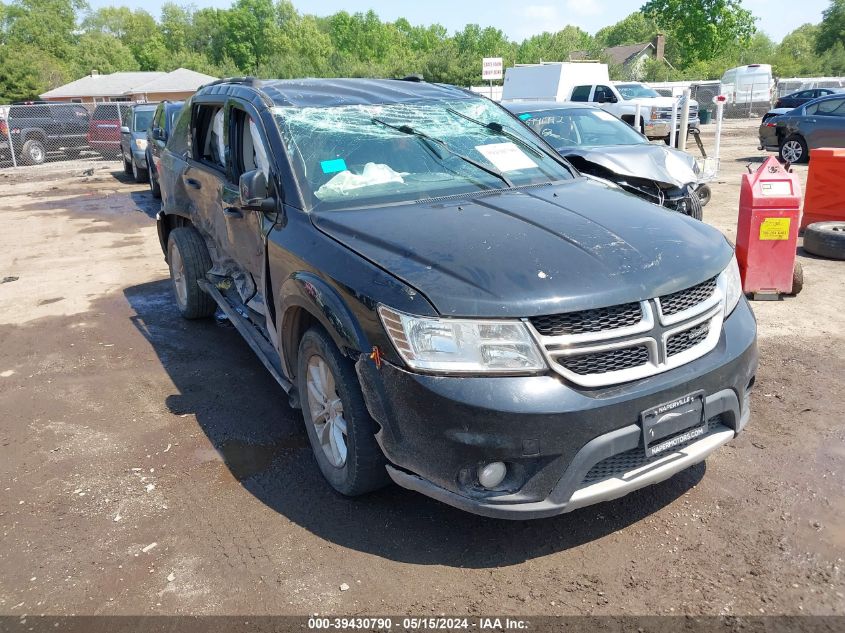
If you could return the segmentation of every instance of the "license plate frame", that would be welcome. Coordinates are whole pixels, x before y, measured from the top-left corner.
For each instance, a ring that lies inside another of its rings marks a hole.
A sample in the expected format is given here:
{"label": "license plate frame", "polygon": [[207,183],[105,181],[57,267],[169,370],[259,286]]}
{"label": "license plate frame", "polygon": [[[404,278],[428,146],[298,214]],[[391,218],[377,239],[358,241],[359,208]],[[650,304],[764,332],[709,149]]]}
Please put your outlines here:
{"label": "license plate frame", "polygon": [[705,395],[704,390],[699,390],[644,410],[640,415],[645,456],[649,458],[669,453],[673,447],[706,434]]}

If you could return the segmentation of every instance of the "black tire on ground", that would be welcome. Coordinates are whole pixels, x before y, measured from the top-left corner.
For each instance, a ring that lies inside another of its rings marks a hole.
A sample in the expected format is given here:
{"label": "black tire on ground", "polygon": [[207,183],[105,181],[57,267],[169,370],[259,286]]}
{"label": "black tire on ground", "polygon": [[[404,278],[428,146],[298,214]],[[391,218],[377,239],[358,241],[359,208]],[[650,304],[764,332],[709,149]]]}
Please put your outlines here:
{"label": "black tire on ground", "polygon": [[151,164],[148,157],[147,164],[148,179],[151,195],[156,199],[161,199],[161,191],[160,186],[155,169]]}
{"label": "black tire on ground", "polygon": [[134,180],[138,183],[142,183],[147,182],[148,176],[148,172],[146,169],[142,169],[138,168],[137,164],[133,158],[132,162],[132,173]]}
{"label": "black tire on ground", "polygon": [[782,161],[797,164],[806,163],[809,159],[809,151],[806,142],[803,137],[797,134],[792,134],[781,142],[779,150],[779,156]]}
{"label": "black tire on ground", "polygon": [[845,220],[812,223],[805,228],[803,240],[803,247],[807,252],[821,257],[838,260],[845,260]]}
{"label": "black tire on ground", "polygon": [[180,227],[172,230],[169,236],[167,251],[174,297],[181,315],[187,319],[196,319],[212,316],[216,309],[216,302],[198,286],[197,281],[205,278],[206,274],[213,266],[206,246],[200,234],[192,227]]}
{"label": "black tire on ground", "polygon": [[795,261],[793,269],[792,289],[789,294],[792,296],[798,295],[803,288],[804,279],[803,276],[803,268],[801,262]]}
{"label": "black tire on ground", "polygon": [[28,139],[23,145],[21,154],[22,162],[28,165],[35,165],[44,163],[46,161],[47,153],[43,142],[37,139]]}
{"label": "black tire on ground", "polygon": [[710,202],[712,198],[712,191],[708,184],[701,184],[697,190],[698,196],[701,203],[702,208],[706,206]]}
{"label": "black tire on ground", "polygon": [[[366,408],[352,361],[341,354],[334,342],[322,328],[314,327],[306,332],[299,345],[297,368],[297,379],[306,430],[319,468],[324,477],[336,491],[346,496],[355,496],[371,492],[387,485],[390,481],[385,468],[386,460],[375,438],[378,427]],[[317,435],[317,430],[311,416],[311,400],[308,394],[308,384],[309,360],[316,356],[325,363],[332,375],[336,395],[342,403],[342,416],[346,423],[346,459],[340,468],[331,463]]]}
{"label": "black tire on ground", "polygon": [[133,166],[131,161],[127,160],[125,156],[122,157],[123,163],[124,174],[131,175],[133,174]]}

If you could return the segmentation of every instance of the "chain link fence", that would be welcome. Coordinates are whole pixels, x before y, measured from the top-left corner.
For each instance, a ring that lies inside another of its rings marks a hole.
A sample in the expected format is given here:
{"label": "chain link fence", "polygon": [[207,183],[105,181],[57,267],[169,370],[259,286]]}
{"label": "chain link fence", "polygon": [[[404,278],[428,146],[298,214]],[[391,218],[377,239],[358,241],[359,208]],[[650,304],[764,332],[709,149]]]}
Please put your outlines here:
{"label": "chain link fence", "polygon": [[125,126],[132,130],[146,129],[148,122],[132,116],[131,108],[135,102],[74,103],[64,102],[28,102],[0,105],[0,169],[25,166],[35,167],[60,161],[82,162],[105,161],[122,161],[121,144],[121,127]]}

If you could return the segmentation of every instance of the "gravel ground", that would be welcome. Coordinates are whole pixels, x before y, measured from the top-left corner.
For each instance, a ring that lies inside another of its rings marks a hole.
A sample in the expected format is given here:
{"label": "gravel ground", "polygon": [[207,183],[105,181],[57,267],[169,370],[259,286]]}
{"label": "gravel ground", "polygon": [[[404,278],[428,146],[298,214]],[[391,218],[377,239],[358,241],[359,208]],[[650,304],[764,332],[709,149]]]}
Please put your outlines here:
{"label": "gravel ground", "polygon": [[[760,327],[760,367],[749,429],[701,465],[625,498],[543,521],[505,522],[474,517],[396,487],[351,502],[329,492],[312,459],[300,417],[233,328],[180,320],[173,303],[153,218],[157,206],[144,186],[128,182],[116,165],[72,163],[0,172],[3,225],[0,243],[0,614],[416,614],[845,614],[845,506],[843,502],[845,379],[845,263],[818,259],[799,251],[807,283],[798,297],[754,304]],[[734,237],[741,172],[765,156],[756,149],[756,122],[729,121],[724,129],[722,170],[704,219]],[[705,127],[705,142],[712,146],[713,125]]]}

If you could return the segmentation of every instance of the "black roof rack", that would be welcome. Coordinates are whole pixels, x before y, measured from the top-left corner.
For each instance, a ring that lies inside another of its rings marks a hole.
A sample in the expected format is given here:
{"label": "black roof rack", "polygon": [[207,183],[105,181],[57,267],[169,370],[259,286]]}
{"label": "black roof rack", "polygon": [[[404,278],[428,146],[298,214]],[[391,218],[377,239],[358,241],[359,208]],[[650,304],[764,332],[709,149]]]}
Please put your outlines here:
{"label": "black roof rack", "polygon": [[401,78],[402,81],[417,82],[425,82],[424,78],[422,74],[410,74]]}
{"label": "black roof rack", "polygon": [[258,79],[252,76],[245,76],[241,77],[232,77],[219,79],[202,85],[205,87],[223,84],[239,84],[253,87],[257,85]]}

